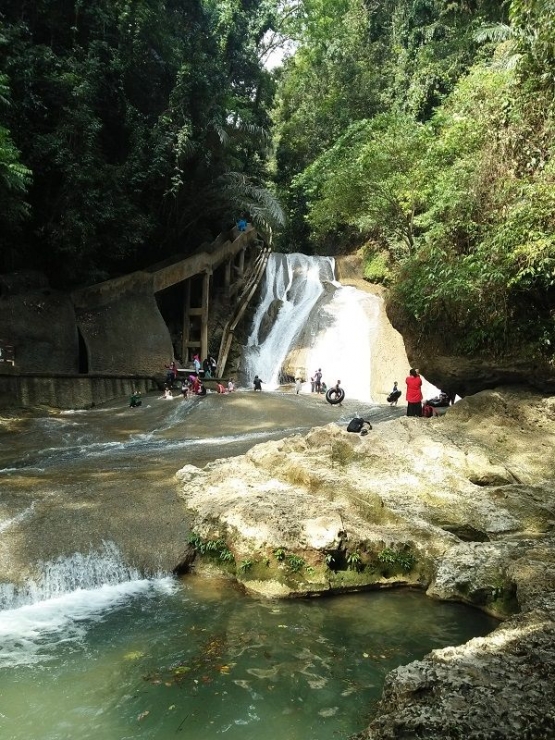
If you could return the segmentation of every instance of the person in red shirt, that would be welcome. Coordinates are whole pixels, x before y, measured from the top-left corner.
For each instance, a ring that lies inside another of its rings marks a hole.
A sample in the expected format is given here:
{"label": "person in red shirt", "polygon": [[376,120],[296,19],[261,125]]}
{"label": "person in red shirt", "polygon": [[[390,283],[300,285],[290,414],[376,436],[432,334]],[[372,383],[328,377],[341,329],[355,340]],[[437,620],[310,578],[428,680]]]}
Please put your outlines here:
{"label": "person in red shirt", "polygon": [[422,401],[423,397],[421,389],[422,381],[416,369],[411,368],[408,376],[405,381],[407,388],[406,394],[407,406],[407,416],[413,416],[422,417]]}

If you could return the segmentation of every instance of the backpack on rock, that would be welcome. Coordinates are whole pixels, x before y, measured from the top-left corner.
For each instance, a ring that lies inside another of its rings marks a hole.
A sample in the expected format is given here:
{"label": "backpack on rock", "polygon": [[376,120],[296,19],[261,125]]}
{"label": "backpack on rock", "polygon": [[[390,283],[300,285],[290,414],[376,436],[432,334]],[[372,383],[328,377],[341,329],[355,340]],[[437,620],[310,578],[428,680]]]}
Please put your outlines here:
{"label": "backpack on rock", "polygon": [[355,433],[367,434],[372,427],[369,421],[367,421],[360,417],[354,417],[349,423],[347,427],[347,431]]}

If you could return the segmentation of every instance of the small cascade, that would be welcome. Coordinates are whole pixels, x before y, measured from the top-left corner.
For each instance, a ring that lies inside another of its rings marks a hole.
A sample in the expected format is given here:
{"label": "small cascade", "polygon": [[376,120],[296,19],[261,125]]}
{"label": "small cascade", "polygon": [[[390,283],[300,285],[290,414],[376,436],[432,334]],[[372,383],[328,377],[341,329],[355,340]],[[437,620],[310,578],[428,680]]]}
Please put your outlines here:
{"label": "small cascade", "polygon": [[114,543],[105,542],[102,552],[76,553],[70,557],[61,557],[53,561],[42,564],[42,574],[36,581],[30,580],[21,586],[8,583],[0,584],[0,611],[19,608],[57,598],[79,590],[88,590],[140,580],[142,576],[137,569],[126,565],[119,550]]}
{"label": "small cascade", "polygon": [[324,291],[324,283],[334,281],[334,259],[326,257],[311,257],[301,254],[276,254],[270,255],[266,269],[261,300],[253,320],[253,326],[244,351],[243,361],[244,375],[250,385],[255,374],[263,380],[267,389],[275,388],[279,385],[283,362],[298,335],[309,319],[310,315]]}
{"label": "small cascade", "polygon": [[67,650],[71,652],[84,643],[89,629],[103,619],[103,615],[129,604],[135,599],[146,599],[159,594],[172,594],[176,588],[175,578],[163,575],[152,579],[143,578],[137,569],[126,566],[118,549],[113,543],[105,543],[102,552],[79,553],[44,564],[42,576],[36,581],[29,581],[21,588],[8,583],[0,585],[0,669],[48,662],[56,652]]}

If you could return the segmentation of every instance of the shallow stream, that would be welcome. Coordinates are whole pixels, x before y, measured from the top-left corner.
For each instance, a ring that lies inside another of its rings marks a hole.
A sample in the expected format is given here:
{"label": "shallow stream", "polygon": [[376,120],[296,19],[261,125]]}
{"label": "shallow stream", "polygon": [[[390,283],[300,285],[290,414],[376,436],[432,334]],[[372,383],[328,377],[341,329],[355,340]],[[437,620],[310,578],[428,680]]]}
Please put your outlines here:
{"label": "shallow stream", "polygon": [[[229,582],[194,578],[174,579],[164,569],[147,577],[121,546],[127,530],[142,527],[155,506],[175,512],[177,484],[173,473],[186,463],[206,464],[213,458],[242,453],[257,442],[307,430],[315,425],[333,422],[345,424],[358,410],[378,425],[404,410],[346,403],[341,409],[329,406],[322,398],[297,396],[292,392],[255,394],[247,391],[224,397],[213,395],[189,402],[148,397],[140,409],[128,409],[126,401],[86,412],[37,414],[0,420],[0,562],[5,574],[16,563],[42,556],[42,575],[15,589],[4,582],[0,595],[0,740],[123,740],[127,738],[213,740],[221,736],[233,740],[334,740],[364,729],[388,671],[439,647],[455,644],[491,631],[495,621],[464,606],[434,602],[411,591],[370,592],[339,597],[289,601],[261,601],[247,597]],[[141,528],[142,548],[156,549],[165,534],[186,537],[186,522],[161,521],[150,540]]]}

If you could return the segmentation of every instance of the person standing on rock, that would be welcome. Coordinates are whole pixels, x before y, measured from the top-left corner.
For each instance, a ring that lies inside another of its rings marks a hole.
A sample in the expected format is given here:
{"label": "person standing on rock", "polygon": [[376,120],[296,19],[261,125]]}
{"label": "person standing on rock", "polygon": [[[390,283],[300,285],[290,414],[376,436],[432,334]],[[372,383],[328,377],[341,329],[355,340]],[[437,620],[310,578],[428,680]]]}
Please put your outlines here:
{"label": "person standing on rock", "polygon": [[298,376],[295,380],[295,390],[297,395],[300,394],[302,388],[302,384],[303,382],[301,378],[299,377]]}
{"label": "person standing on rock", "polygon": [[255,375],[253,382],[254,387],[254,391],[261,391],[262,389],[262,383],[265,382],[261,380],[258,375]]}
{"label": "person standing on rock", "polygon": [[407,416],[422,417],[422,401],[423,397],[421,389],[422,385],[422,380],[416,369],[411,368],[405,382],[407,387],[406,395],[407,405]]}

